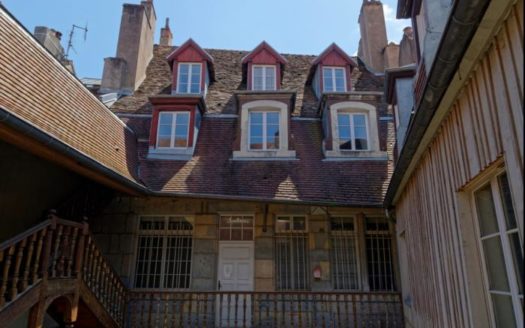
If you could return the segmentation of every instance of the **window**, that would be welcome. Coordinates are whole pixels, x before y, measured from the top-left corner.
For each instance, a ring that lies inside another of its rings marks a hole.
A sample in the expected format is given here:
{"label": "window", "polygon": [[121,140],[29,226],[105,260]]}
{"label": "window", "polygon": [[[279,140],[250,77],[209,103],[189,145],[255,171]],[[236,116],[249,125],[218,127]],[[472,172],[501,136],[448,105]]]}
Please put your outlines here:
{"label": "window", "polygon": [[177,93],[190,93],[197,94],[201,92],[201,63],[178,63],[178,72]]}
{"label": "window", "polygon": [[303,216],[281,216],[276,218],[275,252],[276,270],[276,286],[277,290],[305,290],[309,289],[309,255],[307,250],[308,244],[308,236],[306,232],[306,218]]}
{"label": "window", "polygon": [[357,258],[357,234],[354,222],[354,218],[346,217],[331,218],[331,254],[332,280],[334,289],[351,290],[359,289],[359,270]]}
{"label": "window", "polygon": [[279,137],[280,113],[278,112],[251,111],[249,114],[249,150],[279,150]]}
{"label": "window", "polygon": [[346,92],[346,86],[345,69],[342,67],[323,67],[323,88],[324,92]]}
{"label": "window", "polygon": [[339,145],[339,150],[368,150],[368,142],[367,115],[362,113],[343,113],[339,112],[337,116],[338,125]]}
{"label": "window", "polygon": [[507,175],[505,173],[491,179],[489,183],[476,190],[473,194],[473,200],[478,226],[480,247],[485,268],[486,284],[491,300],[493,318],[497,327],[521,327],[523,323],[523,284],[522,279],[524,272],[522,246],[518,233],[518,229],[514,212]]}
{"label": "window", "polygon": [[367,260],[368,278],[369,286],[371,291],[387,290],[391,291],[395,290],[395,286],[393,269],[392,250],[392,239],[387,220],[383,218],[367,218],[365,225],[365,244]]}
{"label": "window", "polygon": [[159,112],[159,121],[157,137],[157,148],[184,148],[188,147],[189,120],[190,112]]}
{"label": "window", "polygon": [[253,216],[229,215],[227,216],[221,216],[219,224],[219,236],[220,240],[225,241],[246,241],[253,240],[253,227],[254,221]]}
{"label": "window", "polygon": [[253,69],[252,84],[252,90],[276,90],[276,76],[275,72],[276,72],[275,66],[261,65],[254,65],[252,71]]}
{"label": "window", "polygon": [[139,221],[139,228],[134,286],[137,288],[177,288],[184,289],[190,287],[191,266],[192,252],[192,236],[193,226],[183,217],[160,217],[141,217]]}

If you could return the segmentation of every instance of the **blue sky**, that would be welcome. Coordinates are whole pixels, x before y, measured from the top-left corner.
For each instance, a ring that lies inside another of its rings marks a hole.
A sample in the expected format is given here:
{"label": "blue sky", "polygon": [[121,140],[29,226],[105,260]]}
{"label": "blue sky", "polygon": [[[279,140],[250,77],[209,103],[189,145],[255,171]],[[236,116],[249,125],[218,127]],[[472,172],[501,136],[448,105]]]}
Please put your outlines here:
{"label": "blue sky", "polygon": [[[160,27],[164,25],[165,18],[169,17],[175,45],[180,44],[191,37],[205,48],[251,50],[264,39],[281,53],[318,54],[332,42],[336,43],[351,55],[357,52],[359,37],[358,18],[361,0],[154,0],[157,17],[155,43],[158,43]],[[73,41],[76,52],[71,52],[70,57],[74,62],[78,77],[98,77],[102,76],[103,58],[115,56],[122,8],[122,3],[139,3],[140,0],[94,0],[86,1],[64,0],[2,0],[3,4],[31,33],[37,25],[47,26],[63,32],[62,43],[65,49],[72,24],[83,26],[87,23],[89,31],[85,43],[82,32],[77,31]],[[387,29],[388,39],[397,43],[401,40],[402,28],[411,24],[408,20],[395,20],[396,0],[383,0]]]}

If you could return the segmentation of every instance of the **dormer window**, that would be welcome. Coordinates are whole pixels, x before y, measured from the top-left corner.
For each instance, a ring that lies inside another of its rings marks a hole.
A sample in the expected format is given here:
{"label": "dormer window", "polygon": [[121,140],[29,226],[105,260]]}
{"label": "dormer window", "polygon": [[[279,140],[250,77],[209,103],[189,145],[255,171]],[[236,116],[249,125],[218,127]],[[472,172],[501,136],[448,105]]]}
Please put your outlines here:
{"label": "dormer window", "polygon": [[345,68],[341,67],[323,67],[323,82],[324,92],[346,92],[346,85]]}
{"label": "dormer window", "polygon": [[159,115],[159,119],[157,143],[157,148],[184,148],[188,147],[189,120],[190,116],[190,112],[161,112]]}
{"label": "dormer window", "polygon": [[279,150],[279,141],[280,113],[277,111],[251,111],[249,114],[249,150]]}
{"label": "dormer window", "polygon": [[201,92],[201,63],[178,63],[178,69],[177,93],[188,93],[197,94]]}
{"label": "dormer window", "polygon": [[338,132],[339,138],[339,150],[368,150],[368,122],[367,115],[362,113],[340,112],[337,117]]}
{"label": "dormer window", "polygon": [[276,67],[273,65],[252,65],[253,75],[252,80],[253,90],[276,90]]}

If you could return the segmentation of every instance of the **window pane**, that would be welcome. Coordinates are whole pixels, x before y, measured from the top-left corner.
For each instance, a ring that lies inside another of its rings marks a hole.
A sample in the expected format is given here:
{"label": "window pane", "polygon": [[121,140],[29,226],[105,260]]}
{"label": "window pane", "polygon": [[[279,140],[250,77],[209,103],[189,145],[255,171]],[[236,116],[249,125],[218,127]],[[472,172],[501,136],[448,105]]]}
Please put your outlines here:
{"label": "window pane", "polygon": [[171,125],[172,123],[172,119],[173,115],[170,113],[160,113],[159,118],[159,124]]}
{"label": "window pane", "polygon": [[188,125],[189,121],[189,113],[177,113],[176,122],[177,125]]}
{"label": "window pane", "polygon": [[355,141],[355,149],[358,150],[364,150],[368,149],[367,140],[368,139],[364,139],[356,138]]}
{"label": "window pane", "polygon": [[522,279],[525,275],[522,249],[519,238],[518,232],[513,232],[515,233],[509,234],[509,240],[511,244],[510,246],[511,248],[514,266],[516,273],[517,281],[518,283],[518,287],[520,294],[523,294],[523,283]]}
{"label": "window pane", "polygon": [[491,294],[496,324],[497,327],[516,327],[515,318],[513,309],[512,304],[512,300],[510,296],[494,294]]}
{"label": "window pane", "polygon": [[307,246],[307,234],[296,234],[294,235],[285,235],[275,237],[275,250],[276,254],[275,258],[276,266],[276,288],[279,290],[304,290],[309,288],[309,270]]}
{"label": "window pane", "polygon": [[250,137],[250,149],[263,149],[263,138],[261,137]]}
{"label": "window pane", "polygon": [[338,114],[338,125],[341,126],[350,126],[350,116],[347,114]]}
{"label": "window pane", "polygon": [[261,112],[251,112],[250,115],[250,123],[262,124],[263,121],[262,120],[263,113]]}
{"label": "window pane", "polygon": [[199,64],[192,64],[191,66],[192,80],[193,82],[193,78],[196,77],[199,79],[200,79],[201,69],[201,65]]}
{"label": "window pane", "polygon": [[355,127],[366,127],[366,122],[365,115],[360,114],[357,114],[353,115],[353,122]]}
{"label": "window pane", "polygon": [[486,267],[488,275],[489,285],[489,290],[505,291],[509,291],[509,288],[507,275],[500,238],[499,236],[495,236],[482,241]]}
{"label": "window pane", "polygon": [[303,231],[306,230],[306,219],[303,217],[294,217],[293,220],[293,230],[299,231]]}
{"label": "window pane", "polygon": [[262,125],[256,124],[252,124],[250,127],[250,136],[262,137],[263,136],[263,132]]}
{"label": "window pane", "polygon": [[279,125],[279,113],[275,112],[268,112],[267,115],[267,124],[270,124]]}
{"label": "window pane", "polygon": [[268,125],[267,128],[267,134],[266,132],[267,140],[267,149],[278,149],[279,147],[279,126],[273,125]]}
{"label": "window pane", "polygon": [[336,85],[335,87],[335,91],[339,92],[343,92],[345,91],[344,86],[344,70],[342,69],[335,69],[335,81]]}
{"label": "window pane", "polygon": [[187,147],[188,145],[188,140],[186,136],[175,136],[175,142],[174,147],[179,147],[179,148],[183,147]]}
{"label": "window pane", "polygon": [[158,134],[161,136],[171,136],[172,125],[160,125],[159,128]]}
{"label": "window pane", "polygon": [[358,289],[359,287],[358,279],[356,238],[353,233],[353,218],[332,218],[331,223],[331,230],[332,234],[331,238],[332,242],[331,256],[332,266],[332,280],[334,289],[341,289],[345,290],[352,289]]}
{"label": "window pane", "polygon": [[323,83],[324,91],[325,91],[329,92],[334,90],[332,75],[332,69],[328,68],[323,68]]}
{"label": "window pane", "polygon": [[290,218],[288,217],[279,217],[276,222],[276,232],[282,232],[289,231],[291,227],[290,224]]}
{"label": "window pane", "polygon": [[513,208],[511,195],[509,186],[506,173],[502,175],[498,177],[498,178],[503,207],[506,221],[507,230],[511,229],[516,228],[516,222],[514,210]]}
{"label": "window pane", "polygon": [[265,78],[266,86],[266,90],[274,90],[275,88],[275,71],[274,67],[267,67],[265,73],[266,71],[266,80]]}
{"label": "window pane", "polygon": [[263,68],[261,67],[254,66],[253,69],[253,89],[256,90],[262,90],[263,88]]}
{"label": "window pane", "polygon": [[386,219],[378,218],[369,218],[366,222],[366,236],[365,234],[368,274],[368,279],[370,287],[370,290],[395,290],[395,285],[392,258],[392,253],[391,236],[388,229],[388,223]]}
{"label": "window pane", "polygon": [[170,147],[171,140],[171,136],[160,136],[159,134],[157,146],[160,147]]}
{"label": "window pane", "polygon": [[497,223],[491,189],[490,184],[489,184],[474,193],[480,232],[482,237],[499,231]]}

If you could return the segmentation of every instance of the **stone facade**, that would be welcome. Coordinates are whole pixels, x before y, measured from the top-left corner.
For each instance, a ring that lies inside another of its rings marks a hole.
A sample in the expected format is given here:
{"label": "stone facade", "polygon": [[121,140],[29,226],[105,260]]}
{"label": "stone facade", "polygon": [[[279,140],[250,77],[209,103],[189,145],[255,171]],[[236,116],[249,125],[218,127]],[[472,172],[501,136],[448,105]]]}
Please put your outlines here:
{"label": "stone facade", "polygon": [[[89,223],[99,246],[115,269],[129,286],[133,287],[133,275],[136,258],[138,221],[140,216],[157,215],[184,216],[193,223],[193,245],[190,291],[210,291],[217,290],[217,268],[219,255],[218,250],[219,241],[218,224],[221,213],[239,213],[254,215],[254,291],[276,291],[275,242],[275,215],[298,215],[307,217],[307,246],[310,277],[310,290],[315,291],[325,291],[332,290],[330,224],[330,216],[342,215],[355,217],[357,222],[363,221],[366,216],[383,217],[383,210],[371,208],[352,208],[338,207],[331,208],[303,205],[276,204],[265,204],[253,202],[242,202],[219,200],[152,198],[133,198],[125,197],[114,200],[102,215],[91,219]],[[363,290],[368,290],[365,254],[363,250],[358,255],[361,268],[361,285]],[[313,278],[312,271],[319,266],[321,270],[321,278]],[[359,222],[358,227],[362,230],[363,224]],[[395,248],[392,253],[395,259]]]}

